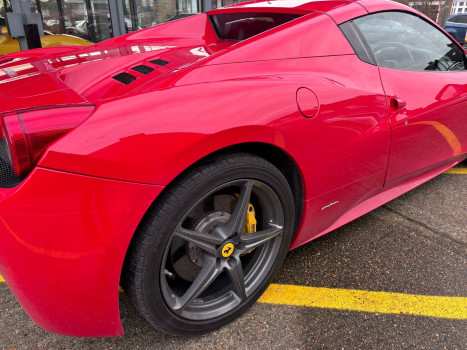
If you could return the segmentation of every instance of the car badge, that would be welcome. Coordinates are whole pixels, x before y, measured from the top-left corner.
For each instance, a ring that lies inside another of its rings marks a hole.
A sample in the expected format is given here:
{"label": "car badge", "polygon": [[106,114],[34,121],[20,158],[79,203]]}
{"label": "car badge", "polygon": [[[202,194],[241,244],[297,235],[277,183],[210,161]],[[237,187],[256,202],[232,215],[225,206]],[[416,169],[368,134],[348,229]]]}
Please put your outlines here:
{"label": "car badge", "polygon": [[231,256],[234,250],[234,245],[232,243],[228,243],[224,245],[222,249],[222,255],[225,259],[226,258],[230,256]]}

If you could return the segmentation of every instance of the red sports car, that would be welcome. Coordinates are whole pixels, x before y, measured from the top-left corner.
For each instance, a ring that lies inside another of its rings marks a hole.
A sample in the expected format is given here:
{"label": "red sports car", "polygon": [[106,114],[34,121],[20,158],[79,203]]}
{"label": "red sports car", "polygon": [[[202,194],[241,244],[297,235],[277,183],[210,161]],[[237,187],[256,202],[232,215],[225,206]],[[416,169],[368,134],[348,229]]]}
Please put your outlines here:
{"label": "red sports car", "polygon": [[0,59],[0,106],[2,135],[0,151],[0,272],[24,309],[38,325],[56,333],[79,336],[115,336],[123,333],[119,315],[119,283],[129,295],[135,306],[153,326],[177,334],[197,334],[218,328],[245,312],[266,289],[289,249],[298,247],[362,215],[448,169],[467,157],[467,54],[449,35],[422,14],[398,3],[377,0],[333,1],[272,0],[244,3],[164,24],[88,47],[59,47],[11,54]]}

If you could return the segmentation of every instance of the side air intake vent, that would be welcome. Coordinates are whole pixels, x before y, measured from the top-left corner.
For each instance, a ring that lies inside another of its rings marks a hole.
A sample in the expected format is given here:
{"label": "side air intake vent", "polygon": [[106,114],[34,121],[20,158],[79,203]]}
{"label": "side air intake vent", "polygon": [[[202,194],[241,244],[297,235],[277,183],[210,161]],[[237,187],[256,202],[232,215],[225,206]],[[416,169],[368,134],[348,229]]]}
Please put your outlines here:
{"label": "side air intake vent", "polygon": [[125,73],[120,73],[112,77],[114,79],[126,85],[130,84],[131,83],[136,80],[136,77],[128,73],[123,72]]}
{"label": "side air intake vent", "polygon": [[155,59],[155,60],[148,61],[151,63],[155,65],[164,66],[168,64],[169,64],[169,62],[164,60],[159,59]]}
{"label": "side air intake vent", "polygon": [[131,69],[140,73],[144,74],[148,74],[154,71],[154,69],[148,66],[144,65],[140,65],[136,66],[131,68]]}

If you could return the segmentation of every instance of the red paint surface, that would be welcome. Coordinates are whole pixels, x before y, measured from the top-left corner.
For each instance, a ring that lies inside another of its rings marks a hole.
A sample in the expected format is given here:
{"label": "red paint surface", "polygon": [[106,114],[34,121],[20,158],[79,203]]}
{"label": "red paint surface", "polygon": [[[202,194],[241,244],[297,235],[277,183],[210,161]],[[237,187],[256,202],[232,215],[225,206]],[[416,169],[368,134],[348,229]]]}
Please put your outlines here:
{"label": "red paint surface", "polygon": [[0,192],[0,270],[9,287],[22,306],[35,322],[47,330],[69,335],[106,336],[123,334],[118,308],[118,283],[123,260],[132,235],[148,207],[164,187],[143,185],[84,176],[40,168],[36,168],[28,179],[17,189]]}

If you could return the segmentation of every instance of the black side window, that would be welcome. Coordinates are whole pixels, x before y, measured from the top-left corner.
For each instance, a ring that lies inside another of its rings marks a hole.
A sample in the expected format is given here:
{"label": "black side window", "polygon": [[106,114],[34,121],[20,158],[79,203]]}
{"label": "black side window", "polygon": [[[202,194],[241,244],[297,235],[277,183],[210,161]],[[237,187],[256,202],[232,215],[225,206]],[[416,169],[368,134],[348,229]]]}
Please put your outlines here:
{"label": "black side window", "polygon": [[377,65],[388,68],[412,71],[457,71],[466,69],[464,52],[445,34],[429,23],[414,15],[403,12],[380,12],[358,18],[351,21],[356,30],[363,38],[372,54]]}
{"label": "black side window", "polygon": [[447,21],[454,23],[459,23],[461,18],[461,16],[457,16],[453,17]]}

